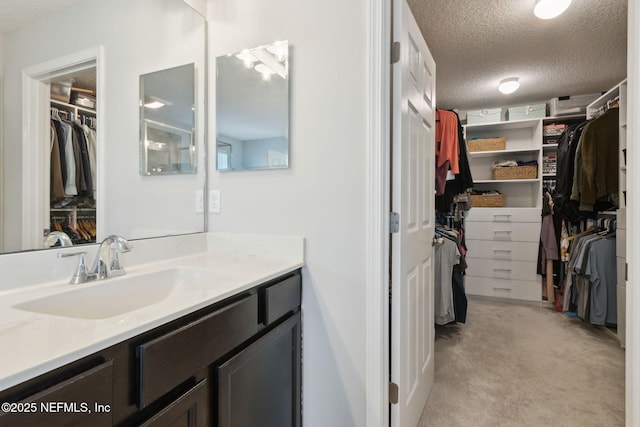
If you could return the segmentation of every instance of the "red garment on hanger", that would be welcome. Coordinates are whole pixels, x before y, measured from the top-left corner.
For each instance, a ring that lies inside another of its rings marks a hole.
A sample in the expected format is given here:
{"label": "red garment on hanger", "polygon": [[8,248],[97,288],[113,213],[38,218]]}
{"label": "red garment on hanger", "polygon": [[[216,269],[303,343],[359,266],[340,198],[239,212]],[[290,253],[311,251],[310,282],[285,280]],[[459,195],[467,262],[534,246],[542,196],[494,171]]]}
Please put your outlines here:
{"label": "red garment on hanger", "polygon": [[458,118],[454,112],[443,110],[436,110],[436,166],[440,167],[448,160],[450,165],[450,169],[453,174],[459,174],[459,151],[458,128]]}

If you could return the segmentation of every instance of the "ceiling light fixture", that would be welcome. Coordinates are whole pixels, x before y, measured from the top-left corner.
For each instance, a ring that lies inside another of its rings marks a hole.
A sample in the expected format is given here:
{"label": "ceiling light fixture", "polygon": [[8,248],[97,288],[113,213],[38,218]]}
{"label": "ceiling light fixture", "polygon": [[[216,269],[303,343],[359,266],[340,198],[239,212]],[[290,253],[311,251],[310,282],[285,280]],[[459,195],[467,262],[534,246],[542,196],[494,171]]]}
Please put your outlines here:
{"label": "ceiling light fixture", "polygon": [[510,94],[514,92],[518,89],[520,85],[519,80],[517,77],[509,77],[511,78],[506,78],[500,81],[498,88],[499,91],[504,94]]}
{"label": "ceiling light fixture", "polygon": [[534,13],[538,18],[543,19],[551,19],[556,17],[563,13],[568,8],[571,3],[571,0],[539,0],[534,8]]}

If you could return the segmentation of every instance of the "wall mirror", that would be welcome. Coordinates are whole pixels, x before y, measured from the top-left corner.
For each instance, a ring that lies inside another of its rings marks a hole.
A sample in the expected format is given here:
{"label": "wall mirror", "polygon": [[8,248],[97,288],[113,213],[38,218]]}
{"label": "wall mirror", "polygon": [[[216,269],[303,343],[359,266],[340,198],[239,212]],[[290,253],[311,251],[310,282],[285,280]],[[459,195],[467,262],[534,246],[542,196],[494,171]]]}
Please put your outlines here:
{"label": "wall mirror", "polygon": [[151,73],[140,76],[140,174],[145,175],[190,174],[196,173],[195,118],[195,66],[193,63]]}
{"label": "wall mirror", "polygon": [[[183,0],[79,0],[73,2],[52,0],[43,3],[43,9],[51,5],[47,16],[40,15],[10,29],[0,28],[2,123],[0,130],[3,157],[0,162],[0,253],[47,248],[43,236],[53,228],[54,221],[63,221],[66,225],[79,226],[81,217],[93,216],[93,240],[98,242],[112,233],[135,239],[205,231],[204,215],[194,210],[195,191],[203,189],[206,181],[203,155],[182,157],[170,167],[190,172],[159,176],[140,175],[140,76],[192,63],[190,96],[196,95],[189,107],[191,122],[185,128],[178,121],[169,123],[160,117],[148,116],[148,131],[162,134],[157,138],[169,138],[177,147],[190,146],[194,153],[205,153],[204,110],[206,91],[196,89],[205,87],[206,53],[206,20]],[[70,109],[72,114],[58,113],[71,124],[83,114],[95,128],[97,144],[93,203],[61,202],[50,194],[50,123],[53,105],[50,95],[50,84],[70,82],[72,97],[63,99],[57,110]],[[72,93],[84,90],[82,74],[89,70],[93,77],[94,91],[79,104]],[[192,128],[190,138],[182,129]],[[0,14],[9,5],[0,4]],[[92,110],[83,113],[80,108]]]}
{"label": "wall mirror", "polygon": [[217,170],[224,171],[255,169],[289,168],[289,48],[287,40],[274,43],[218,57],[216,61],[216,156]]}

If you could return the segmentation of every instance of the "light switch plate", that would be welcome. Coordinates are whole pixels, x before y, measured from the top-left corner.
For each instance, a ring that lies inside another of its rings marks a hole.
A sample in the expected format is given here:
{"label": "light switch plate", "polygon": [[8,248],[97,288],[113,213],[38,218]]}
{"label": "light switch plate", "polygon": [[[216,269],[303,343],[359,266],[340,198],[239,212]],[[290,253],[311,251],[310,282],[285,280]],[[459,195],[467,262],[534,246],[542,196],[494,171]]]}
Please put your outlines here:
{"label": "light switch plate", "polygon": [[209,213],[220,213],[221,209],[221,207],[220,190],[211,190],[209,193]]}

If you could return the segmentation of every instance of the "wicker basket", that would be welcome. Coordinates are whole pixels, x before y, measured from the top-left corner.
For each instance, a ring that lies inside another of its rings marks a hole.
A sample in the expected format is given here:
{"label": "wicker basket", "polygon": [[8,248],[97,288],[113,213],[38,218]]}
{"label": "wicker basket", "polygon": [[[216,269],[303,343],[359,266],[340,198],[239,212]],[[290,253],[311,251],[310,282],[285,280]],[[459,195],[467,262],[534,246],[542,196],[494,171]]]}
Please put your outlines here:
{"label": "wicker basket", "polygon": [[495,195],[471,195],[471,207],[505,207],[505,198],[504,194],[497,194]]}
{"label": "wicker basket", "polygon": [[506,138],[491,138],[489,139],[477,139],[467,140],[469,152],[490,151],[506,150]]}
{"label": "wicker basket", "polygon": [[502,180],[525,179],[533,179],[537,178],[537,166],[515,166],[511,167],[497,167],[493,169],[493,180]]}

